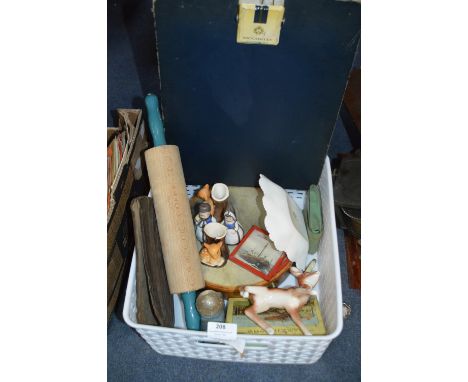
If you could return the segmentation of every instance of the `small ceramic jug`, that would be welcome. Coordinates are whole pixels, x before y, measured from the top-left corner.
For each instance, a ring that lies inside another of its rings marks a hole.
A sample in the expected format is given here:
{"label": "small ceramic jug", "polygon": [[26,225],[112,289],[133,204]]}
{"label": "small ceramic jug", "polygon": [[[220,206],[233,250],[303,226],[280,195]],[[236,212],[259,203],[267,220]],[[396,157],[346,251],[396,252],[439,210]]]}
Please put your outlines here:
{"label": "small ceramic jug", "polygon": [[198,205],[198,214],[194,217],[195,229],[195,233],[198,240],[203,243],[205,240],[205,235],[203,230],[206,225],[212,222],[216,222],[216,219],[212,217],[210,211],[211,211],[211,207],[208,203],[204,202]]}
{"label": "small ceramic jug", "polygon": [[244,231],[242,226],[240,225],[235,216],[231,211],[225,211],[223,225],[226,226],[227,230],[225,241],[227,245],[237,245],[242,239],[244,235]]}
{"label": "small ceramic jug", "polygon": [[228,209],[228,205],[229,191],[228,186],[222,183],[217,183],[212,186],[211,192],[211,197],[214,202],[214,213],[213,215],[218,222],[222,221],[224,214]]}
{"label": "small ceramic jug", "polygon": [[199,253],[201,262],[206,265],[214,267],[220,267],[225,265],[229,256],[229,251],[225,241],[225,237],[228,229],[223,225],[215,221],[204,226],[205,241]]}

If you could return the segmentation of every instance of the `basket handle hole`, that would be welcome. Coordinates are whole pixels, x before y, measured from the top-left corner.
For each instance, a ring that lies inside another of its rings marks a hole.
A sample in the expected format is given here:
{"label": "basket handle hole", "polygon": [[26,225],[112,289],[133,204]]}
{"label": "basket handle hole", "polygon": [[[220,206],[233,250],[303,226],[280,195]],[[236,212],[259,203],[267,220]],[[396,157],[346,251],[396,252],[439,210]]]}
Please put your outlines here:
{"label": "basket handle hole", "polygon": [[207,347],[213,347],[224,348],[228,348],[231,347],[226,344],[221,342],[220,342],[204,340],[197,340],[193,342],[198,346]]}
{"label": "basket handle hole", "polygon": [[270,350],[268,349],[272,346],[270,344],[262,343],[258,343],[252,342],[254,343],[246,343],[245,349],[248,350],[260,351],[265,350]]}
{"label": "basket handle hole", "polygon": [[[229,345],[222,342],[213,341],[205,340],[195,340],[194,343],[198,346],[212,348],[227,348],[231,349],[232,347]],[[254,351],[268,351],[272,345],[270,344],[254,342],[249,342],[251,343],[246,343],[245,348],[245,350]]]}

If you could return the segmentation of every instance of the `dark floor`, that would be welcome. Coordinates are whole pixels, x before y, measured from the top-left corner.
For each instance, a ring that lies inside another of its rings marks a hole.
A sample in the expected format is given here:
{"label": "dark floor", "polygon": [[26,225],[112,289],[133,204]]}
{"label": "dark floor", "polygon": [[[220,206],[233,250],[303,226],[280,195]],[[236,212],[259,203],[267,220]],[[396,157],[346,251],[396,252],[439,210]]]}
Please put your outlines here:
{"label": "dark floor", "polygon": [[118,107],[131,107],[144,109],[143,96],[150,92],[158,94],[158,82],[154,31],[153,24],[153,17],[151,9],[151,0],[108,0],[108,18],[107,59],[108,63],[107,80],[108,90],[107,94],[108,126],[113,126],[114,120],[114,110]]}
{"label": "dark floor", "polygon": [[[352,306],[352,314],[344,323],[344,327],[340,336],[333,341],[321,359],[313,365],[303,366],[260,365],[204,361],[174,357],[162,356],[152,350],[138,334],[124,323],[121,315],[123,303],[122,298],[108,328],[108,381],[224,381],[286,381],[299,380],[322,381],[360,381],[361,335],[360,292],[348,288],[343,236],[342,232],[338,230],[338,235],[343,292],[343,301]],[[113,116],[112,111],[119,107],[132,107],[143,108],[143,95],[149,92],[157,92],[157,83],[155,42],[150,0],[108,1],[108,126],[113,126]],[[350,151],[352,148],[342,123],[338,120],[328,154],[333,159],[338,153]],[[360,62],[359,56],[356,61]]]}

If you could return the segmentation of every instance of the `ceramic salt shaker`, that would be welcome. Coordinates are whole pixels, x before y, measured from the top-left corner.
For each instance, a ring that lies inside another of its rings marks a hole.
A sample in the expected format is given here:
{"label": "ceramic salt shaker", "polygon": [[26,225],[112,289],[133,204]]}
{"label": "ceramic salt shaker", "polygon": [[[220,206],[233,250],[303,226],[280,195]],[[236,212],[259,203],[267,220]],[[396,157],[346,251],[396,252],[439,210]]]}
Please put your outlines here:
{"label": "ceramic salt shaker", "polygon": [[199,210],[198,214],[194,218],[196,236],[199,241],[203,243],[205,240],[204,227],[208,224],[212,222],[216,222],[215,218],[210,215],[211,207],[208,203],[204,202],[199,205]]}
{"label": "ceramic salt shaker", "polygon": [[234,214],[230,211],[226,211],[224,215],[224,219],[223,224],[227,227],[227,232],[225,238],[225,243],[228,245],[237,245],[242,239],[244,235],[244,231],[242,227],[237,220]]}
{"label": "ceramic salt shaker", "polygon": [[224,305],[224,301],[222,293],[211,290],[205,290],[198,295],[196,302],[196,307],[200,315],[201,319],[201,325],[200,330],[207,330],[207,326],[208,322],[224,322],[225,318]]}

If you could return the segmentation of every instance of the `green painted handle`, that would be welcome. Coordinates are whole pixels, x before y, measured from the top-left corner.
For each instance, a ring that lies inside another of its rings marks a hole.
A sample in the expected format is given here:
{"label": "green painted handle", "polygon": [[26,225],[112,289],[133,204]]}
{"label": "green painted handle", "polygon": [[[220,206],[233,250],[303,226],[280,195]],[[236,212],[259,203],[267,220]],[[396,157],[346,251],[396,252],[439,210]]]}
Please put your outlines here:
{"label": "green painted handle", "polygon": [[149,93],[145,98],[145,102],[147,110],[148,119],[149,127],[152,137],[153,141],[155,147],[167,144],[166,143],[164,129],[160,113],[158,99],[154,94]]}
{"label": "green painted handle", "polygon": [[187,329],[192,330],[200,330],[200,316],[196,308],[196,291],[189,291],[191,292],[186,292],[179,294],[182,298],[184,304],[185,318]]}

